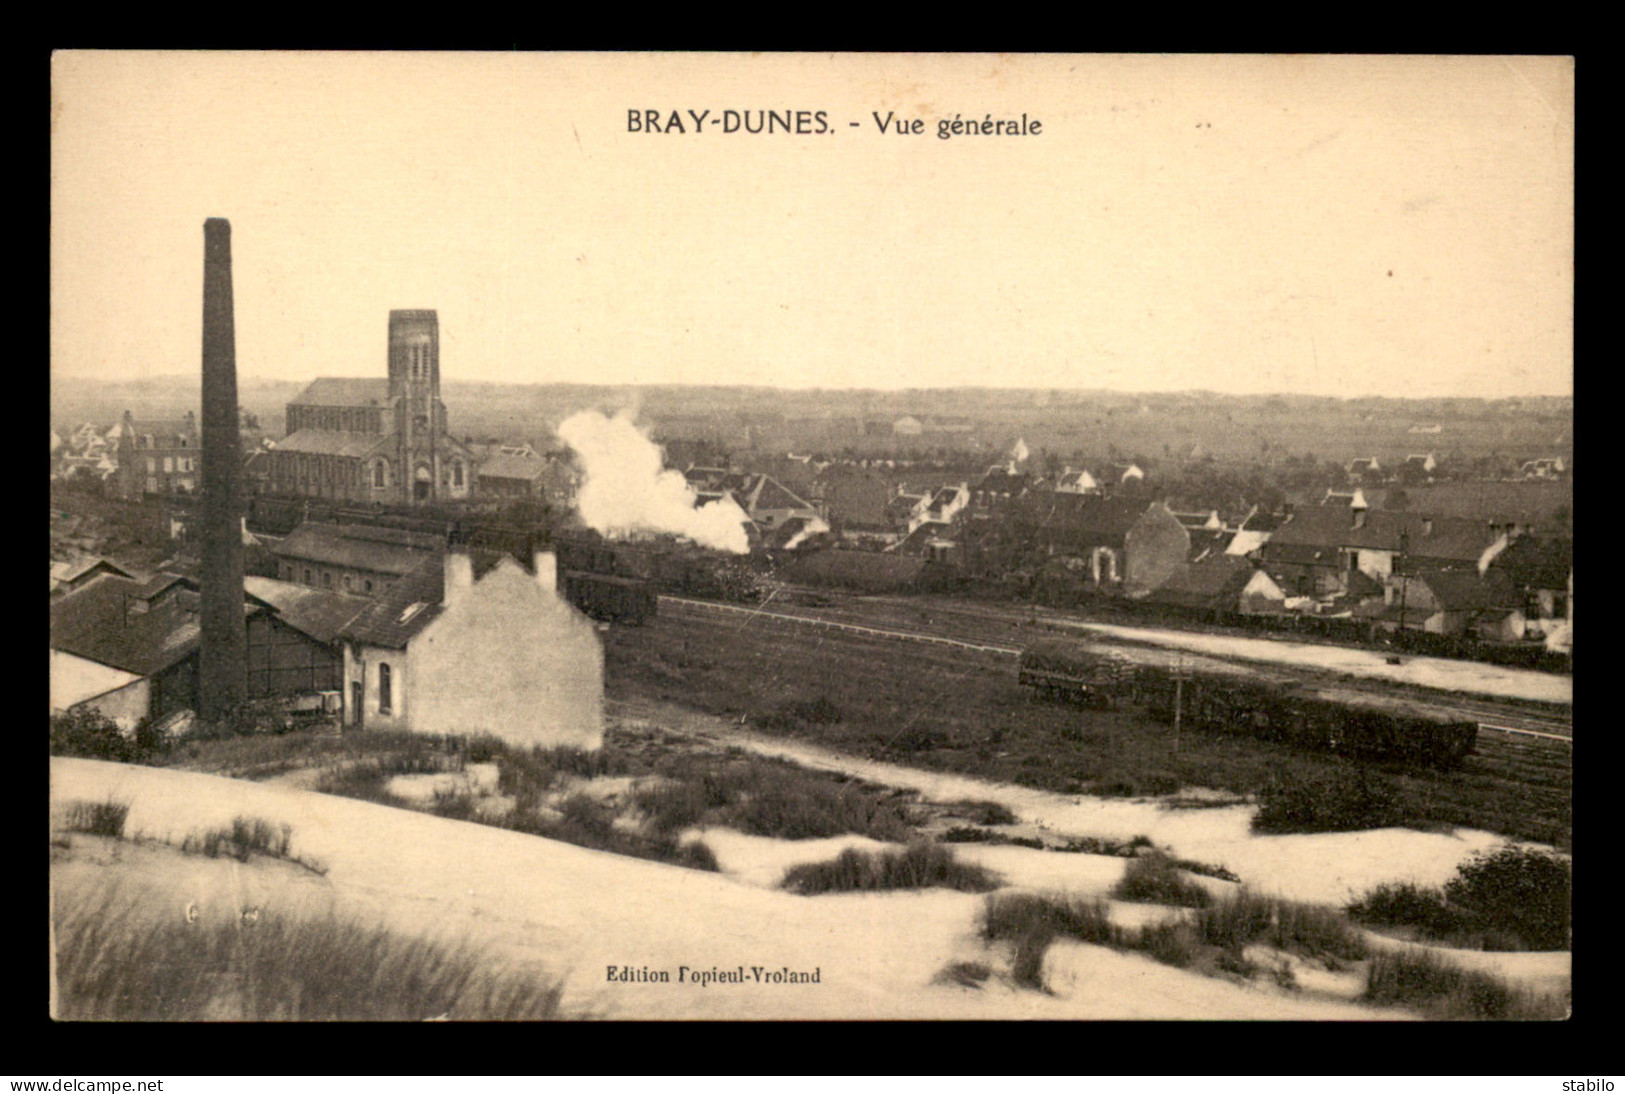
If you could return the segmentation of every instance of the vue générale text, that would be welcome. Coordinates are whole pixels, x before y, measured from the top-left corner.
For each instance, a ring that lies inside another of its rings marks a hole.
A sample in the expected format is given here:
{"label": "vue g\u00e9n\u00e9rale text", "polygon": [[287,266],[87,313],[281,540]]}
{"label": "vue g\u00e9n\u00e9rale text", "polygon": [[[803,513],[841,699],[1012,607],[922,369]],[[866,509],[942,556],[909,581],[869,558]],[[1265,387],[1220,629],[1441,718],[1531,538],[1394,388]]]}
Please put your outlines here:
{"label": "vue g\u00e9n\u00e9rale text", "polygon": [[[820,135],[838,132],[839,126],[831,123],[828,110],[759,110],[627,109],[627,133],[672,134],[702,134],[706,132],[759,134]],[[1001,117],[989,112],[980,116],[957,113],[935,119],[899,117],[894,111],[872,112],[872,124],[878,133],[899,136],[921,136],[933,129],[939,139],[978,136],[1039,136],[1042,130],[1042,121],[1023,112],[1019,117]],[[868,130],[866,122],[849,121],[846,128]]]}

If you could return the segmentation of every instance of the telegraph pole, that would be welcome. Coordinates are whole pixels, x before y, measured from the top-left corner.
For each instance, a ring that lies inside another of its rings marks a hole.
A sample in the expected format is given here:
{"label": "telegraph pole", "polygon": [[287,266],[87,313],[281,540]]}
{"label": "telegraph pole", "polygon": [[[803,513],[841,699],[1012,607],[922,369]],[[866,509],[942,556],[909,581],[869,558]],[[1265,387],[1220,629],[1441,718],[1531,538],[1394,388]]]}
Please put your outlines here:
{"label": "telegraph pole", "polygon": [[1176,686],[1176,692],[1174,716],[1174,731],[1173,752],[1177,755],[1179,748],[1179,742],[1182,714],[1182,685],[1188,677],[1181,653],[1176,662],[1176,666],[1172,675]]}
{"label": "telegraph pole", "polygon": [[1405,627],[1406,602],[1408,590],[1407,557],[1409,536],[1408,531],[1402,530],[1400,534],[1399,573],[1401,581],[1401,597],[1399,627],[1402,637]]}

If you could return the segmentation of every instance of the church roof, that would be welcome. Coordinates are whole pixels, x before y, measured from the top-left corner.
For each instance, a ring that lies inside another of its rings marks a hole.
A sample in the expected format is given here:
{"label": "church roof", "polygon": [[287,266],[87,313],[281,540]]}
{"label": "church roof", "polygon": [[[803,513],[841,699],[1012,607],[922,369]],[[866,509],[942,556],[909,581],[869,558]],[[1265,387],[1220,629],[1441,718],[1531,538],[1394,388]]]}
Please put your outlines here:
{"label": "church roof", "polygon": [[533,481],[544,477],[548,469],[547,461],[534,457],[499,453],[488,457],[479,464],[478,474],[483,477],[529,480]]}
{"label": "church roof", "polygon": [[389,405],[389,380],[385,378],[326,377],[313,380],[302,393],[288,404],[331,407],[384,406]]}
{"label": "church roof", "polygon": [[310,429],[300,429],[277,443],[275,451],[318,455],[363,458],[385,444],[394,446],[395,436],[364,433]]}

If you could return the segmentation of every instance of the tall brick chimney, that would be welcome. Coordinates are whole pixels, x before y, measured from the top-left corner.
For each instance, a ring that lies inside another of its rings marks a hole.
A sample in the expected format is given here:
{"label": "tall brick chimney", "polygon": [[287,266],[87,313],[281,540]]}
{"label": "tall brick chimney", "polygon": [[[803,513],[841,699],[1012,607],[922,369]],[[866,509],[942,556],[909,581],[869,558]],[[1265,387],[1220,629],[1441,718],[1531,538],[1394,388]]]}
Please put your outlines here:
{"label": "tall brick chimney", "polygon": [[234,316],[229,222],[221,217],[205,220],[204,286],[203,293],[201,475],[202,499],[201,632],[198,683],[198,715],[207,722],[221,718],[247,699],[247,635],[244,620],[244,567],[236,482],[241,461],[235,357]]}

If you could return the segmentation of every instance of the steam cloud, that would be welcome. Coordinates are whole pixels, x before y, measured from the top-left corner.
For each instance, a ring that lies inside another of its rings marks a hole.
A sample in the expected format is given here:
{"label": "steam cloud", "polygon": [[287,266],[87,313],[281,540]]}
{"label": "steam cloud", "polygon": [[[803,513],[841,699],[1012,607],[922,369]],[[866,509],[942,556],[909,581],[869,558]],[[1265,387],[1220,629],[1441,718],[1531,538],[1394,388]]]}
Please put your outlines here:
{"label": "steam cloud", "polygon": [[747,553],[748,541],[744,526],[748,516],[731,497],[695,508],[696,495],[681,473],[663,468],[659,447],[640,432],[625,412],[611,419],[596,411],[581,411],[561,423],[557,435],[576,452],[584,475],[578,498],[578,510],[584,523],[607,537],[616,538],[640,532],[669,533],[685,536],[704,546],[733,553]]}
{"label": "steam cloud", "polygon": [[1024,441],[1024,438],[1019,437],[1011,453],[1011,458],[1013,462],[1018,463],[1028,461],[1030,454],[1029,450]]}

